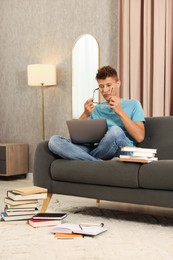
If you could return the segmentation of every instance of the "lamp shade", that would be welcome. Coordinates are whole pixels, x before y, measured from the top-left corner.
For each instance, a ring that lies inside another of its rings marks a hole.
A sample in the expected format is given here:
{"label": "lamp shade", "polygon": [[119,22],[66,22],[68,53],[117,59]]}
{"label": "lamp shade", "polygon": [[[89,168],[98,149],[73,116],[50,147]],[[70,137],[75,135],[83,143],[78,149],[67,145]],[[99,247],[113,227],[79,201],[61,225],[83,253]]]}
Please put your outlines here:
{"label": "lamp shade", "polygon": [[39,86],[43,85],[45,86],[56,85],[56,66],[52,64],[32,64],[27,66],[28,81],[28,85],[33,86]]}

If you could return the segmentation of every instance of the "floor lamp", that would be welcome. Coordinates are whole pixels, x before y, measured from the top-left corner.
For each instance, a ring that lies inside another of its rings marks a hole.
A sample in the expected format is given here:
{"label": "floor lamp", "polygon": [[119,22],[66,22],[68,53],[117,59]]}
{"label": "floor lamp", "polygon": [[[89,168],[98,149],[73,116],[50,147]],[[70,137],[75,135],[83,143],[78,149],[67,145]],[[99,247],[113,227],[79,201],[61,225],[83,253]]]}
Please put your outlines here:
{"label": "floor lamp", "polygon": [[41,86],[42,100],[42,139],[45,140],[45,129],[44,110],[44,88],[45,86],[49,86],[56,85],[56,66],[52,64],[32,64],[27,66],[28,81],[28,85],[31,86]]}

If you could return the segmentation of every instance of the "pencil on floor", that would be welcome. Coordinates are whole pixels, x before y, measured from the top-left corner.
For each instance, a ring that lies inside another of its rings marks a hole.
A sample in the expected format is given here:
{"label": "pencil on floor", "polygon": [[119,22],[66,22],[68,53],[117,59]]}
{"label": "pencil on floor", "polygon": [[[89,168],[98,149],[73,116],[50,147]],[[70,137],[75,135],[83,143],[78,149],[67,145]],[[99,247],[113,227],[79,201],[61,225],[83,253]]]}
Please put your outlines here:
{"label": "pencil on floor", "polygon": [[60,239],[70,239],[79,238],[83,238],[83,235],[81,234],[77,234],[73,233],[69,234],[63,233],[56,233],[55,236],[55,238]]}

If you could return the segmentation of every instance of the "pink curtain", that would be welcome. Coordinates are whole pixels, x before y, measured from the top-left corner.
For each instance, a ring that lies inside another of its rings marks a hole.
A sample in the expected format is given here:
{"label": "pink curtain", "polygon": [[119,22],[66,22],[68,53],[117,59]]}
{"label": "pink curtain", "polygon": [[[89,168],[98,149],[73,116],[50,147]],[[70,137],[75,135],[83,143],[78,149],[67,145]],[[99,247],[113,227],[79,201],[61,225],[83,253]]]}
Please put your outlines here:
{"label": "pink curtain", "polygon": [[138,99],[142,103],[145,114],[145,116],[160,116],[173,115],[173,52],[173,0],[119,0],[119,13],[118,52],[118,71],[120,79],[122,83],[121,88],[121,98],[127,98]]}

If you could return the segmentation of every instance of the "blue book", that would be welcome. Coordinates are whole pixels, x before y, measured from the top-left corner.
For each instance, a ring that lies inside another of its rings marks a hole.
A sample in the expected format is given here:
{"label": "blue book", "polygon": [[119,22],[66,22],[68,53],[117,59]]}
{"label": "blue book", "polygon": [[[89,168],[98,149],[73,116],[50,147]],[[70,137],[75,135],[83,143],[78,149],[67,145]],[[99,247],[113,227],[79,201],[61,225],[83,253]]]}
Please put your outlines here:
{"label": "blue book", "polygon": [[18,221],[31,219],[33,216],[33,214],[21,215],[17,215],[9,216],[5,213],[7,212],[1,212],[1,216],[2,220],[7,221]]}

